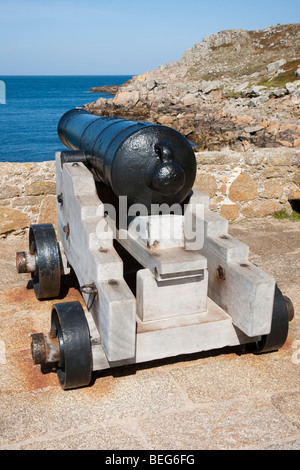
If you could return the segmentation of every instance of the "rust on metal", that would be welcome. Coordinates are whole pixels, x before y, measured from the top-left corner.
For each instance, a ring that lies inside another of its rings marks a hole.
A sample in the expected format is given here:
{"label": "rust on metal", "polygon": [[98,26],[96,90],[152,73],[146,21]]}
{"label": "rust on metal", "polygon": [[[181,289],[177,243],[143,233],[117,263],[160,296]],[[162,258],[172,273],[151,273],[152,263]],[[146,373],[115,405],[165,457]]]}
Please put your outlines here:
{"label": "rust on metal", "polygon": [[43,333],[39,333],[35,334],[31,334],[31,351],[33,360],[35,364],[44,364],[46,360],[46,347]]}
{"label": "rust on metal", "polygon": [[34,273],[36,269],[36,265],[35,254],[31,254],[29,251],[24,251],[20,252],[16,252],[16,264],[17,272],[20,273]]}
{"label": "rust on metal", "polygon": [[80,291],[83,293],[90,294],[97,294],[98,292],[96,285],[93,283],[89,283],[91,284],[86,284],[80,287]]}
{"label": "rust on metal", "polygon": [[54,338],[51,332],[44,334],[46,350],[46,363],[50,363],[59,362],[60,358],[60,353],[59,340],[57,335],[56,334]]}
{"label": "rust on metal", "polygon": [[289,297],[285,296],[283,296],[287,310],[288,314],[288,320],[289,322],[293,320],[294,316],[294,307],[292,302]]}
{"label": "rust on metal", "polygon": [[219,265],[216,271],[216,275],[219,280],[224,281],[226,279],[225,274],[225,270]]}
{"label": "rust on metal", "polygon": [[25,251],[21,251],[16,253],[16,264],[17,272],[20,273],[27,273],[26,252],[25,254]]}
{"label": "rust on metal", "polygon": [[240,266],[244,268],[248,268],[246,269],[251,270],[251,268],[249,264],[245,263],[240,263]]}
{"label": "rust on metal", "polygon": [[53,336],[53,331],[48,333],[39,333],[31,335],[31,347],[32,357],[35,364],[44,364],[58,362],[60,358],[60,354],[59,343],[57,335]]}
{"label": "rust on metal", "polygon": [[69,235],[70,234],[70,230],[69,223],[67,225],[63,226],[63,229],[64,233],[68,234]]}

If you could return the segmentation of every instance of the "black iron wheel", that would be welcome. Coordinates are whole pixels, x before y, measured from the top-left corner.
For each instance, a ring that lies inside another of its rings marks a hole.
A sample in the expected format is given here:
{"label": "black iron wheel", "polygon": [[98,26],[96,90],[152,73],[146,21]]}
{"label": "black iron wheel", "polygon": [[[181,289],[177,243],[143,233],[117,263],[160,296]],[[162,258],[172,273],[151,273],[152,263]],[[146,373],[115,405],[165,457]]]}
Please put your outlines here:
{"label": "black iron wheel", "polygon": [[79,301],[61,303],[53,305],[51,316],[51,337],[58,336],[60,352],[60,359],[57,365],[57,374],[60,384],[63,389],[71,389],[86,386],[91,382],[92,366],[92,355],[89,329],[85,314]]}
{"label": "black iron wheel", "polygon": [[260,354],[267,352],[275,351],[281,348],[284,344],[287,338],[288,334],[289,322],[289,318],[287,304],[286,300],[281,291],[276,284],[275,288],[273,310],[271,326],[271,330],[269,334],[262,336],[261,340],[255,343],[251,344],[251,348],[250,348],[253,353]]}
{"label": "black iron wheel", "polygon": [[32,275],[33,285],[36,296],[39,299],[46,299],[58,297],[60,292],[61,284],[61,258],[54,228],[52,224],[38,224],[30,226],[29,235],[29,250],[32,255],[34,254],[36,259],[36,271]]}

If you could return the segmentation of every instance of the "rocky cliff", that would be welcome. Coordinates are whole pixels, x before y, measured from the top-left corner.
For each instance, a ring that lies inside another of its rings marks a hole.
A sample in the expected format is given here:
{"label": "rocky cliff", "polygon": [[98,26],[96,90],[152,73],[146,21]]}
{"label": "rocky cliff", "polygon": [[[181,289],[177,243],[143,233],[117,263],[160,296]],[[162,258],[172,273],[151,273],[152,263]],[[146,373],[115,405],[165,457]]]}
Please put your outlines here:
{"label": "rocky cliff", "polygon": [[241,29],[222,31],[207,37],[186,51],[178,62],[168,63],[134,78],[118,89],[114,99],[101,99],[85,105],[85,109],[97,115],[117,115],[155,122],[173,127],[181,132],[201,148],[207,150],[220,150],[227,149],[243,151],[253,147],[300,147],[300,24],[270,26],[264,30],[246,31]]}

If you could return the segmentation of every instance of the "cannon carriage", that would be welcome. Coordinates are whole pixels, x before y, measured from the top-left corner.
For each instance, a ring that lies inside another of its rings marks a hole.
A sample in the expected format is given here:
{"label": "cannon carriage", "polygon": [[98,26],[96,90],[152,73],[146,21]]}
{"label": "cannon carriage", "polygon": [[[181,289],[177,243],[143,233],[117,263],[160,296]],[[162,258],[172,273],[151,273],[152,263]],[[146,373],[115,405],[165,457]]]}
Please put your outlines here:
{"label": "cannon carriage", "polygon": [[284,343],[288,334],[288,323],[293,315],[292,302],[281,293],[274,278],[248,260],[249,247],[228,234],[228,221],[209,209],[209,197],[193,188],[196,172],[195,155],[188,141],[179,132],[165,126],[110,117],[94,116],[82,109],[74,109],[63,115],[57,127],[60,140],[69,150],[56,153],[57,214],[57,235],[51,224],[31,225],[29,232],[29,250],[17,253],[17,268],[20,273],[31,273],[37,299],[57,299],[60,293],[62,276],[72,271],[78,281],[84,306],[79,302],[58,302],[54,300],[49,331],[32,335],[31,344],[34,363],[55,363],[59,382],[64,390],[89,385],[93,371],[232,346],[246,347],[257,353],[278,350]]}

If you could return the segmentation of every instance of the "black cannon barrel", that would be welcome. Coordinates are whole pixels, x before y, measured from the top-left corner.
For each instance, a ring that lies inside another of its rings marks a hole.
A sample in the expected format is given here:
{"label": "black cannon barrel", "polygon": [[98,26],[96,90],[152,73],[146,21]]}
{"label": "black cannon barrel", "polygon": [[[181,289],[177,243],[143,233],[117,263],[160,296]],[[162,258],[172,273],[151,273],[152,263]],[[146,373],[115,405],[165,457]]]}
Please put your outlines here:
{"label": "black cannon barrel", "polygon": [[76,108],[65,113],[60,120],[58,126],[58,135],[62,143],[70,149],[84,151],[88,162],[98,177],[118,196],[127,196],[129,204],[140,203],[150,208],[151,204],[167,204],[182,203],[188,196],[194,183],[196,172],[196,160],[192,147],[186,138],[177,131],[169,127],[151,123],[127,120],[115,117],[96,116],[81,108]]}

